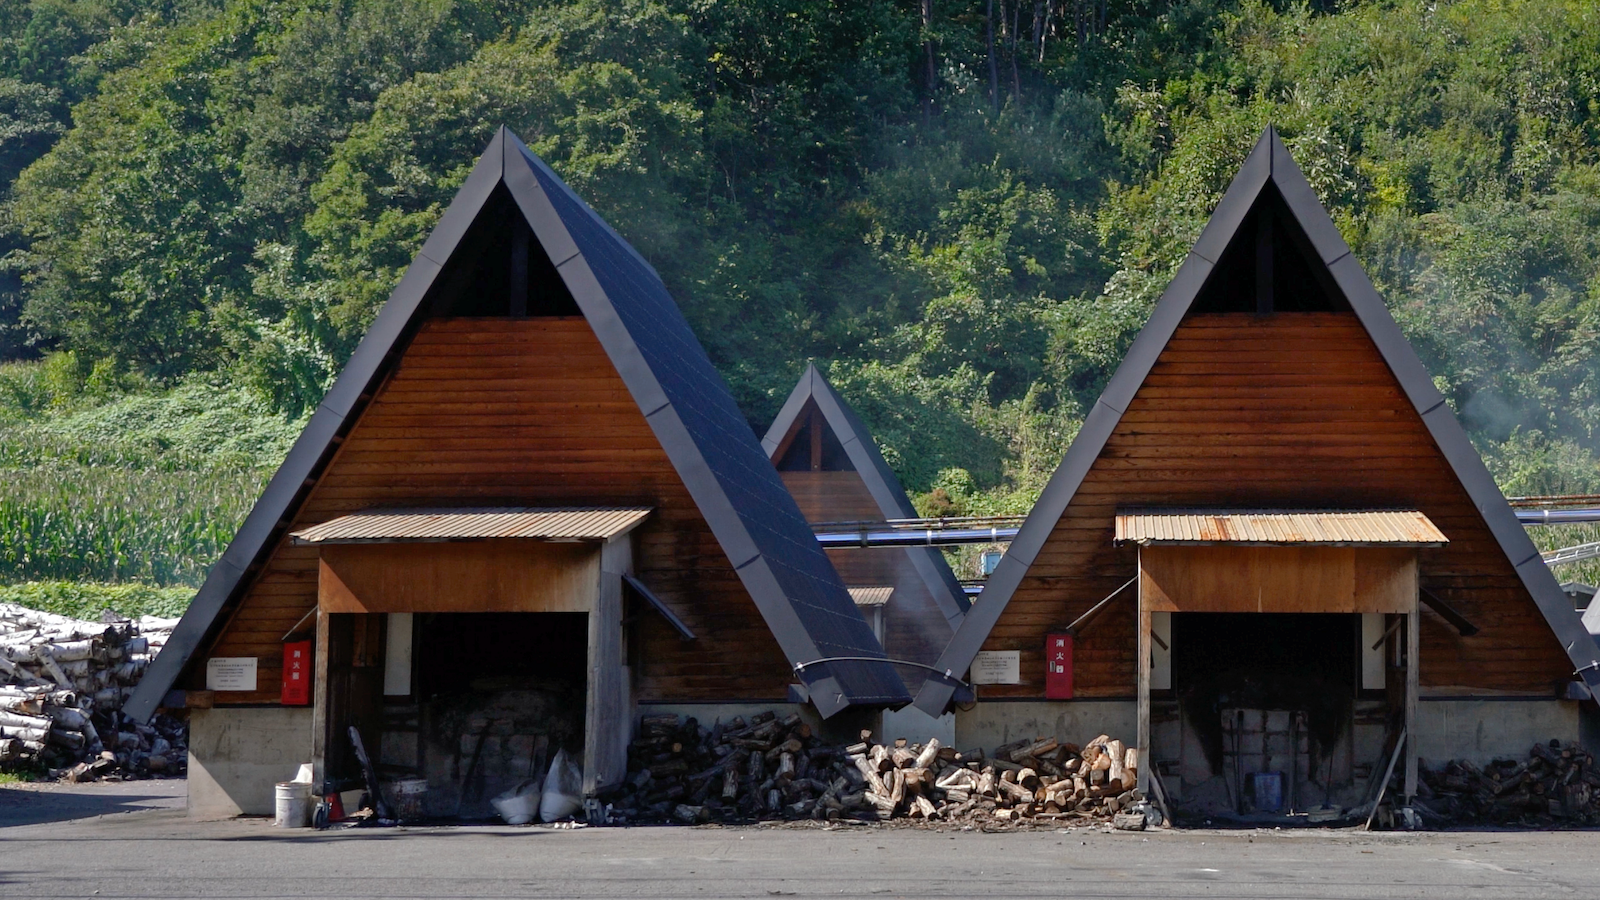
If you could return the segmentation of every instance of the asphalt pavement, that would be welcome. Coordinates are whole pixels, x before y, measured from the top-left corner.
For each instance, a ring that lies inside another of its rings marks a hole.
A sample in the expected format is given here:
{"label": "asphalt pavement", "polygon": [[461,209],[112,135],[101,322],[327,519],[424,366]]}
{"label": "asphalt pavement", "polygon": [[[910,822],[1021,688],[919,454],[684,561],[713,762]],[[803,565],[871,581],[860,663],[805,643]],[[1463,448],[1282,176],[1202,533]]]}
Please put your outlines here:
{"label": "asphalt pavement", "polygon": [[1342,900],[1432,897],[1460,900],[1600,896],[1600,833],[1484,831],[1404,834],[1301,829],[1295,830],[1109,832],[1085,828],[995,834],[876,826],[576,829],[485,827],[374,828],[322,832],[276,829],[265,819],[193,821],[182,810],[181,781],[48,788],[0,786],[0,897],[414,898],[558,897],[643,898],[894,897],[915,898],[1293,898]]}

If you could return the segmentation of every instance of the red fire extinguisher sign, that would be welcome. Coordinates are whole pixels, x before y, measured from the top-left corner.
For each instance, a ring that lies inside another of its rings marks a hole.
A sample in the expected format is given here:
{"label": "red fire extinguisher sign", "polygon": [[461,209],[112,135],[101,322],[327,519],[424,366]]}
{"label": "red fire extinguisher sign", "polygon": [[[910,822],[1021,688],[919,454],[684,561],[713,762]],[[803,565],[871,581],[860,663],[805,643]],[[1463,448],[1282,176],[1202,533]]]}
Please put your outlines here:
{"label": "red fire extinguisher sign", "polygon": [[302,706],[311,704],[311,672],[312,642],[308,640],[288,642],[283,645],[283,671],[281,695],[282,705]]}
{"label": "red fire extinguisher sign", "polygon": [[1071,699],[1073,695],[1073,637],[1069,633],[1046,634],[1045,659],[1046,664],[1045,693],[1047,699]]}

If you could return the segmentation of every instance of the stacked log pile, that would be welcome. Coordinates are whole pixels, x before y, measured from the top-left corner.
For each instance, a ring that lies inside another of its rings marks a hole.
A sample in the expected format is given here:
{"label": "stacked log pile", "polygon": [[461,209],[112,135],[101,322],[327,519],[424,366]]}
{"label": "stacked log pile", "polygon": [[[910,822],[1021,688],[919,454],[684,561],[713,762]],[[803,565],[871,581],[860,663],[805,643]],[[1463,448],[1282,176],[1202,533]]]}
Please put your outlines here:
{"label": "stacked log pile", "polygon": [[734,822],[773,819],[922,820],[980,824],[1110,818],[1123,811],[1130,814],[1123,827],[1144,827],[1143,797],[1137,787],[1137,754],[1104,734],[1081,748],[1045,737],[1014,743],[986,755],[981,751],[958,752],[933,740],[918,744],[901,739],[879,744],[865,731],[860,742],[842,747],[820,742],[797,714],[781,719],[771,712],[707,726],[671,715],[643,717],[638,738],[630,746],[628,776],[607,798],[612,822]]}
{"label": "stacked log pile", "polygon": [[177,621],[148,617],[136,623],[109,616],[102,622],[86,622],[0,603],[0,766],[13,767],[36,765],[65,770],[68,777],[83,780],[115,774],[178,774],[186,765],[185,729],[182,723],[162,716],[150,725],[136,725],[121,717],[120,708]]}
{"label": "stacked log pile", "polygon": [[1003,821],[1074,818],[1119,820],[1120,827],[1143,828],[1144,796],[1138,788],[1138,753],[1121,741],[1102,734],[1081,747],[1045,736],[1002,746],[986,758],[955,759],[935,776],[934,786],[943,792],[944,805],[934,806],[939,816],[948,819],[976,818]]}
{"label": "stacked log pile", "polygon": [[1593,755],[1575,745],[1554,740],[1533,745],[1526,759],[1500,758],[1481,768],[1466,760],[1456,760],[1437,767],[1425,766],[1419,770],[1418,807],[1445,822],[1458,824],[1483,823],[1545,826],[1557,824],[1578,825],[1600,824],[1600,770]]}

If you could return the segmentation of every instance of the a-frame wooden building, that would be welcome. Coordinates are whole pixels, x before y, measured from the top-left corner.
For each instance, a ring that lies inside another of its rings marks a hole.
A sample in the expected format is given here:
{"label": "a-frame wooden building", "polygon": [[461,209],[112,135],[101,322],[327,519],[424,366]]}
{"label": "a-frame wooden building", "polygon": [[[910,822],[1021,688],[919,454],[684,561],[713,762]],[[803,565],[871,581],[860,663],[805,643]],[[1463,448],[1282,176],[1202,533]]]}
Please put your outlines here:
{"label": "a-frame wooden building", "polygon": [[[877,522],[918,516],[907,495],[878,449],[868,428],[813,364],[809,364],[761,442],[804,514],[811,523]],[[931,664],[946,645],[969,605],[962,586],[939,550],[933,547],[830,548],[827,553],[892,659]]]}
{"label": "a-frame wooden building", "polygon": [[[1525,754],[1532,740],[1578,737],[1577,697],[1600,680],[1600,656],[1458,422],[1278,137],[1270,129],[1253,149],[995,572],[936,665],[963,674],[983,652],[1020,662],[1014,683],[979,685],[977,707],[956,714],[962,745],[993,743],[1061,729],[1074,741],[1108,729],[1139,740],[1146,778],[1153,764],[1174,794],[1243,807],[1254,771],[1280,771],[1287,796],[1303,808],[1325,800],[1356,802],[1406,730],[1411,787],[1417,759]],[[933,715],[948,709],[960,686],[935,676],[923,684],[916,705]]]}
{"label": "a-frame wooden building", "polygon": [[620,779],[636,710],[654,708],[718,716],[806,700],[817,715],[899,706],[911,698],[873,635],[703,349],[652,267],[513,135],[499,131],[195,599],[125,711],[141,720],[165,704],[192,707],[190,807],[210,812],[271,812],[272,782],[290,779],[300,761],[315,761],[318,786],[333,789],[358,775],[348,729],[356,727],[383,774],[427,779],[430,813],[484,814],[487,798],[528,775],[540,740],[582,753],[587,787],[596,790]]}

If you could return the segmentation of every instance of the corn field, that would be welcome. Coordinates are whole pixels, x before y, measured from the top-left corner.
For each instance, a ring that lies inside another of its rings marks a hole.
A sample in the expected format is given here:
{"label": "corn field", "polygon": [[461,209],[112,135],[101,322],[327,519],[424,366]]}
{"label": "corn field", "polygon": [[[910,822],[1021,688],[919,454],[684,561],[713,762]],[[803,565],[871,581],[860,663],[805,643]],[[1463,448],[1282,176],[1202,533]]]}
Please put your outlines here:
{"label": "corn field", "polygon": [[0,594],[25,592],[33,609],[159,608],[181,610],[189,592],[168,588],[197,586],[223,550],[304,423],[283,418],[249,391],[199,379],[165,390],[146,389],[91,397],[70,354],[52,354],[41,362],[0,364]]}
{"label": "corn field", "polygon": [[0,472],[0,583],[56,579],[79,581],[136,582],[157,585],[198,585],[225,548],[271,473],[262,469],[185,471],[56,465]]}

